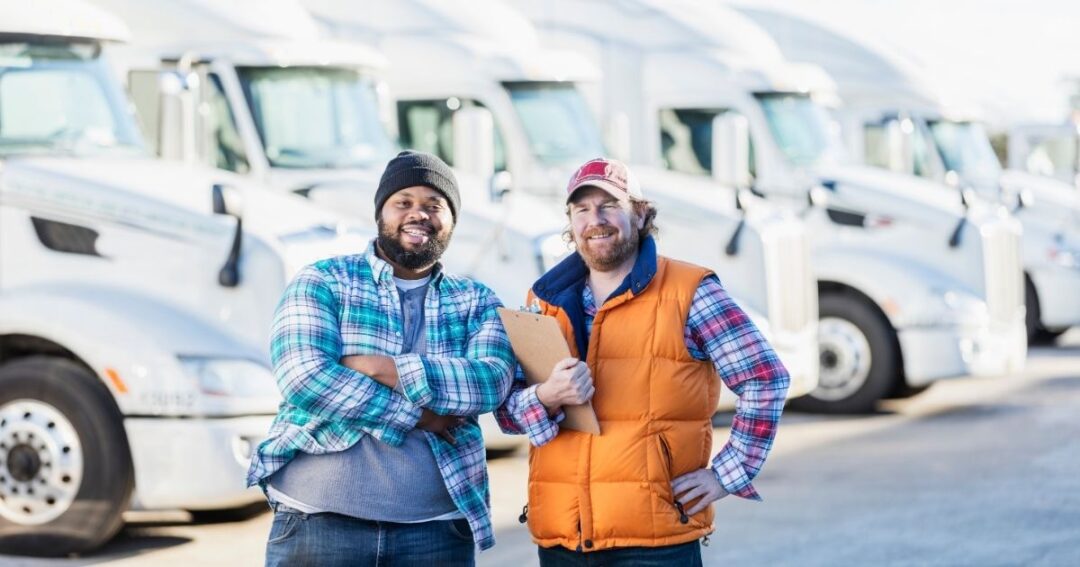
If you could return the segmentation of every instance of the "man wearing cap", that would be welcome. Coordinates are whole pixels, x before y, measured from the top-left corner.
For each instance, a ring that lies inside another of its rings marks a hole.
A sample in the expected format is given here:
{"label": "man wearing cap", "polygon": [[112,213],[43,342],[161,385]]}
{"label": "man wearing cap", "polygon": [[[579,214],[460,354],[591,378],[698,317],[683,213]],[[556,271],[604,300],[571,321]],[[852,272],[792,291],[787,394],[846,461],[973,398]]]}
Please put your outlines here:
{"label": "man wearing cap", "polygon": [[[524,515],[544,566],[597,565],[701,565],[699,540],[712,532],[714,502],[730,494],[759,501],[751,482],[762,467],[773,440],[790,378],[770,346],[709,270],[658,255],[654,237],[656,208],[646,200],[627,167],[617,160],[599,159],[585,163],[573,176],[567,190],[568,233],[577,251],[545,274],[532,287],[527,302],[557,320],[574,357],[558,363],[547,381],[529,388],[519,374],[507,402],[495,413],[504,431],[528,435],[531,443],[528,503]],[[711,418],[718,401],[721,381],[740,398],[728,441],[712,459]],[[599,436],[561,428],[561,408],[591,399],[600,424]]]}
{"label": "man wearing cap", "polygon": [[510,389],[514,360],[506,334],[497,315],[498,298],[482,284],[442,272],[438,261],[449,242],[461,205],[452,169],[434,155],[405,151],[389,162],[374,198],[379,235],[361,254],[326,259],[303,269],[289,285],[275,315],[270,342],[273,371],[284,399],[268,436],[254,454],[247,483],[262,485],[275,512],[267,547],[266,565],[472,565],[476,546],[483,550],[493,545],[484,445],[475,416],[496,409]]}

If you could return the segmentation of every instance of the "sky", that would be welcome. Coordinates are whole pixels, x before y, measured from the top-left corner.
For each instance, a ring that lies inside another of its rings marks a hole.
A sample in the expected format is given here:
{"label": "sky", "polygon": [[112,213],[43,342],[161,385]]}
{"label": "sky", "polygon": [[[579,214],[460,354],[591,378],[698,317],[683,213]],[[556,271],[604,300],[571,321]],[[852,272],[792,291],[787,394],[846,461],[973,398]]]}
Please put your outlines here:
{"label": "sky", "polygon": [[1013,123],[1063,122],[1068,114],[1068,96],[1073,90],[1066,77],[1080,78],[1080,1],[1041,0],[735,0],[730,4],[768,6],[805,17],[850,34],[855,38],[870,37],[903,53],[923,67],[928,76],[948,84],[981,105],[985,117],[991,125],[1001,128]]}

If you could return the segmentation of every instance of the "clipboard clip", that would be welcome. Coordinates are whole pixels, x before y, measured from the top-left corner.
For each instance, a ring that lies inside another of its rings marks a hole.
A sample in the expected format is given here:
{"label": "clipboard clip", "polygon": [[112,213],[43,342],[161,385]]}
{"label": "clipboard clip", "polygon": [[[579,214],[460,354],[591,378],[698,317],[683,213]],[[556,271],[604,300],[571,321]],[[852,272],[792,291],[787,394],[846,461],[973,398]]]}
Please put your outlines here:
{"label": "clipboard clip", "polygon": [[541,308],[540,303],[538,298],[533,298],[532,302],[528,306],[524,306],[520,307],[518,311],[536,314],[541,314]]}

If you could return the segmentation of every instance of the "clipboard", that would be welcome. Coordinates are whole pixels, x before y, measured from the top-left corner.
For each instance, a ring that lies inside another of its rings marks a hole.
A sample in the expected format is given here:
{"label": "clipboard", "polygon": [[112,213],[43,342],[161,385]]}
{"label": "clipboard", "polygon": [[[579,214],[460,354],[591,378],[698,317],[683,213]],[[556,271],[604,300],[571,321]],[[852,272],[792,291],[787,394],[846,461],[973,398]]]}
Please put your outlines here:
{"label": "clipboard", "polygon": [[[528,384],[532,385],[546,381],[556,363],[572,356],[568,346],[555,318],[539,314],[502,308],[498,308],[498,313],[508,334],[515,355],[524,372]],[[570,406],[563,406],[565,418],[560,427],[600,435],[600,426],[590,401],[580,405]]]}

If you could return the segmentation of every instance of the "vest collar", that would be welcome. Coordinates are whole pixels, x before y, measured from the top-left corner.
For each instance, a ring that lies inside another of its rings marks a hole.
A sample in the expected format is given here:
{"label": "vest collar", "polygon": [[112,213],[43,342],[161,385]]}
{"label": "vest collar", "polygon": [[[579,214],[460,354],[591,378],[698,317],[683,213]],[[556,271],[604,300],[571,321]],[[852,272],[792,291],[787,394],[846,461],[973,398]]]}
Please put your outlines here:
{"label": "vest collar", "polygon": [[[532,290],[535,296],[545,302],[562,308],[572,323],[576,343],[580,359],[586,359],[588,343],[585,322],[584,308],[581,301],[582,293],[588,274],[588,268],[579,254],[574,252],[541,277],[533,286]],[[652,282],[657,270],[657,257],[655,241],[651,236],[646,236],[641,242],[633,268],[620,285],[609,297],[617,297],[631,291],[631,297],[640,294]],[[606,302],[607,297],[595,299]]]}
{"label": "vest collar", "polygon": [[[533,293],[544,302],[553,303],[555,298],[568,289],[583,284],[588,275],[588,269],[579,253],[574,252],[550,270],[533,284]],[[637,259],[631,271],[616,290],[612,294],[612,298],[630,289],[634,295],[640,294],[652,280],[657,270],[657,255],[655,242],[652,236],[646,236],[640,243]]]}

